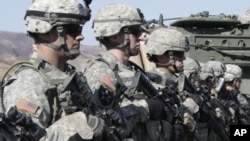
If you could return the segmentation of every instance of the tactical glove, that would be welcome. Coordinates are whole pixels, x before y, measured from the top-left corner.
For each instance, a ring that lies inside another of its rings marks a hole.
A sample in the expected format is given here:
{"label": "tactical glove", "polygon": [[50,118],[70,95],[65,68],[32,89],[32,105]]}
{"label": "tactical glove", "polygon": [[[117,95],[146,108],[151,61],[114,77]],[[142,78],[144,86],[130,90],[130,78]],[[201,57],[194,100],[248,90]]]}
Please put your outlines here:
{"label": "tactical glove", "polygon": [[222,123],[224,124],[226,122],[224,113],[223,112],[221,109],[222,108],[217,107],[215,110],[215,114],[217,115],[215,115],[218,120]]}
{"label": "tactical glove", "polygon": [[104,132],[105,123],[103,119],[99,117],[91,115],[88,115],[87,120],[87,122],[90,127],[93,131],[94,133],[94,137],[98,137],[102,136],[103,130]]}
{"label": "tactical glove", "polygon": [[195,130],[196,126],[196,122],[193,117],[193,116],[188,113],[184,113],[183,120],[183,126],[184,126],[186,130],[191,131],[191,132]]}

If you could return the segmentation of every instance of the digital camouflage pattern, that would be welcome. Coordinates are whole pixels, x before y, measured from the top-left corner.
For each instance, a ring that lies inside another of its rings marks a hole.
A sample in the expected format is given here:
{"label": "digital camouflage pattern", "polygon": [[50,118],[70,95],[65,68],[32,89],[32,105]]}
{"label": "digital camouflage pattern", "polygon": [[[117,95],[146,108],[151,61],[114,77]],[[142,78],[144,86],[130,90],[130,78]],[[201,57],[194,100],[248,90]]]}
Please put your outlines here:
{"label": "digital camouflage pattern", "polygon": [[120,30],[124,27],[136,25],[141,25],[141,19],[136,8],[126,4],[111,4],[109,5],[108,5],[99,10],[98,13],[93,21],[94,36],[97,37],[108,37],[116,34],[120,32]]}
{"label": "digital camouflage pattern", "polygon": [[[43,128],[46,128],[47,135],[41,139],[48,140],[57,140],[68,141],[76,139],[81,139],[79,140],[88,139],[92,139],[93,135],[92,129],[88,126],[86,117],[84,113],[75,113],[71,115],[61,119],[59,118],[66,114],[64,111],[59,117],[56,123],[54,124],[51,123],[51,119],[53,114],[49,100],[48,95],[52,93],[45,93],[54,86],[49,83],[37,70],[29,69],[23,69],[21,68],[18,73],[9,78],[10,83],[4,87],[4,105],[7,113],[11,107],[16,106],[21,111],[27,114],[31,117],[33,121]],[[36,47],[31,57],[31,61],[35,64],[43,60],[46,72],[46,75],[50,78],[52,82],[58,82],[58,87],[62,86],[62,82],[68,77],[70,72],[74,70],[70,65],[65,66],[66,72],[62,72],[57,68],[44,60],[42,56],[38,52]],[[71,95],[67,92],[60,94],[62,95]],[[35,108],[33,107],[37,107],[37,110],[33,110]],[[34,106],[29,106],[32,104]]]}
{"label": "digital camouflage pattern", "polygon": [[237,78],[241,78],[242,74],[242,70],[238,65],[232,64],[227,64],[225,65],[226,67],[225,77],[224,75],[225,79],[225,81],[231,81]]}
{"label": "digital camouflage pattern", "polygon": [[[125,66],[118,61],[112,54],[107,51],[103,51],[105,52],[100,53],[98,57],[97,59],[93,59],[88,61],[86,66],[82,71],[83,73],[86,77],[96,100],[97,100],[96,104],[102,108],[111,108],[110,106],[108,107],[104,107],[99,103],[102,103],[100,98],[106,94],[111,95],[112,95],[117,98],[116,93],[118,90],[114,91],[110,86],[116,84],[118,80],[113,71],[114,68],[117,63],[119,69],[118,73],[121,78],[125,78],[125,79],[124,83],[126,87],[132,84],[132,80],[134,76],[135,72],[133,68]],[[127,110],[126,111],[123,116],[125,118],[126,124],[128,131],[131,131],[137,124],[138,123],[147,121],[149,118],[149,111],[147,102],[143,99],[136,99],[132,101],[121,95],[115,102],[119,101],[120,98],[121,102],[119,103],[120,107],[125,109]],[[110,82],[109,84],[105,83],[104,84],[103,78],[108,77]],[[140,110],[136,110],[135,107],[141,107]],[[102,91],[108,91],[108,92],[104,94],[100,94],[103,92]],[[135,106],[127,109],[125,108],[130,107],[128,106],[133,105]],[[99,60],[98,58],[102,58],[106,61]],[[134,133],[138,132],[139,131],[134,131]]]}
{"label": "digital camouflage pattern", "polygon": [[184,64],[184,74],[188,77],[186,78],[190,78],[190,76],[192,73],[199,72],[201,68],[199,64],[200,63],[195,60],[191,58],[187,57],[186,58],[183,62]]}
{"label": "digital camouflage pattern", "polygon": [[221,76],[224,77],[224,74],[226,70],[226,68],[224,64],[218,61],[209,61],[203,64],[201,69],[200,78],[201,80],[205,80],[209,77],[213,78]]}
{"label": "digital camouflage pattern", "polygon": [[[86,16],[84,11],[84,7],[75,0],[52,0],[54,1],[48,0],[34,0],[28,10],[33,11],[45,12],[47,13],[43,16],[45,17],[32,16],[30,15],[25,17],[26,26],[26,30],[33,33],[45,33],[49,32],[52,28],[59,25],[68,24],[84,24],[86,20],[83,19],[84,16]],[[77,15],[77,18],[72,16],[72,18],[70,17],[60,17],[57,15],[58,13],[73,14]]]}
{"label": "digital camouflage pattern", "polygon": [[154,30],[150,35],[146,43],[146,47],[145,49],[147,54],[152,55],[161,55],[165,53],[167,51],[187,51],[188,47],[188,42],[186,37],[180,32],[176,30],[169,28],[161,28]]}

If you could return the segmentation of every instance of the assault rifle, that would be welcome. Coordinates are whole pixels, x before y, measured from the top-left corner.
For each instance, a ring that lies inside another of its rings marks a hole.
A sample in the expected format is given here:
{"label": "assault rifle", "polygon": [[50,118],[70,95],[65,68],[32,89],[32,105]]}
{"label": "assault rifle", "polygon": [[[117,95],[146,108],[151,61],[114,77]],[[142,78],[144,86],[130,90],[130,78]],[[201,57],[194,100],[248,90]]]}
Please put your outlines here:
{"label": "assault rifle", "polygon": [[5,113],[0,113],[0,140],[7,141],[36,141],[38,140],[45,135],[46,131],[42,128],[33,122],[30,117],[28,117],[24,114],[20,112],[14,107],[12,107],[9,111],[7,115],[3,114]]}
{"label": "assault rifle", "polygon": [[[106,110],[98,108],[95,103],[95,98],[94,100],[93,94],[89,86],[85,77],[81,72],[75,72],[73,75],[73,76],[76,81],[76,83],[81,92],[80,100],[81,98],[83,102],[85,102],[87,107],[92,111],[94,115],[98,116],[105,120],[105,125],[106,123],[105,130],[103,140],[116,141],[120,141],[123,139],[124,131],[121,121],[116,121],[120,119],[114,119],[116,118],[111,115],[112,114],[114,113],[110,112],[113,109],[109,110]],[[89,111],[88,109],[87,111]]]}
{"label": "assault rifle", "polygon": [[175,119],[174,118],[178,117],[178,111],[176,107],[174,106],[176,101],[177,100],[178,100],[176,93],[177,88],[176,90],[174,87],[174,86],[165,87],[164,89],[159,89],[155,88],[150,81],[150,79],[143,73],[139,71],[138,70],[135,74],[131,85],[127,87],[127,91],[124,93],[131,93],[126,95],[128,95],[132,96],[137,92],[141,92],[145,95],[150,98],[158,98],[164,103],[166,107],[165,109],[168,114],[170,112],[167,117],[164,118],[170,122],[171,122]]}
{"label": "assault rifle", "polygon": [[[195,101],[197,100],[195,99],[201,99],[198,97],[203,97],[204,101],[203,100],[204,105],[203,106],[199,105],[206,114],[211,116],[209,122],[212,128],[223,140],[228,141],[229,141],[229,134],[227,130],[226,131],[224,125],[218,121],[215,112],[215,107],[220,107],[223,111],[223,113],[228,113],[227,109],[226,109],[218,99],[211,99],[211,96],[209,92],[207,91],[202,91],[205,89],[198,89],[201,91],[197,91],[197,90],[195,87],[183,73],[180,73],[178,83],[179,91],[187,91],[192,99]],[[197,104],[199,103],[198,101]],[[198,98],[195,98],[196,97]]]}
{"label": "assault rifle", "polygon": [[216,98],[212,98],[212,97],[208,89],[205,87],[200,86],[198,89],[197,93],[193,95],[202,96],[204,105],[201,107],[204,112],[208,115],[209,115],[209,119],[208,124],[211,128],[211,129],[215,131],[215,132],[222,140],[229,141],[229,134],[228,129],[226,124],[219,122],[215,112],[215,108],[219,107],[227,117],[228,111],[220,100]]}
{"label": "assault rifle", "polygon": [[151,83],[148,77],[143,73],[139,71],[137,71],[134,76],[133,81],[132,79],[132,84],[129,86],[127,86],[127,91],[126,89],[125,94],[129,96],[129,97],[138,92],[143,92],[143,94],[149,97],[157,97],[158,95],[158,91]]}

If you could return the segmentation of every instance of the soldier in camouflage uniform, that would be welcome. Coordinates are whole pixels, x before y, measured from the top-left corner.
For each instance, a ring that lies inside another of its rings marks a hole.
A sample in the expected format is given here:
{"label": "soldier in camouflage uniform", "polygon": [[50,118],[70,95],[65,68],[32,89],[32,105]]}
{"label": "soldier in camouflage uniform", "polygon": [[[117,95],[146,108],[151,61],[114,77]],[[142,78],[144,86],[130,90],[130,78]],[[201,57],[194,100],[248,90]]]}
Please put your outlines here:
{"label": "soldier in camouflage uniform", "polygon": [[[160,75],[160,79],[156,79],[155,83],[162,85],[164,87],[168,87],[172,86],[173,88],[177,89],[177,94],[178,100],[173,104],[179,105],[179,115],[175,121],[168,121],[174,125],[174,136],[175,140],[185,140],[189,139],[193,140],[193,133],[195,129],[196,123],[193,117],[194,113],[198,112],[199,106],[195,102],[195,101],[191,99],[186,97],[182,90],[178,89],[178,84],[179,78],[178,73],[183,73],[183,62],[185,59],[184,53],[188,50],[189,45],[188,40],[183,34],[176,30],[171,28],[160,28],[156,29],[150,34],[146,43],[146,47],[145,49],[150,61],[154,62],[156,64],[156,68],[148,72],[149,75],[156,74]],[[186,132],[184,134],[184,128]],[[181,118],[181,120],[178,119]]]}
{"label": "soldier in camouflage uniform", "polygon": [[186,58],[184,61],[184,72],[183,72],[193,85],[197,88],[200,86],[199,81],[199,74],[201,70],[201,68],[200,64],[197,60],[187,57]]}
{"label": "soldier in camouflage uniform", "polygon": [[238,119],[238,123],[236,124],[250,124],[249,117],[249,104],[248,97],[239,91],[241,83],[242,70],[238,65],[232,64],[226,64],[225,81],[226,88],[228,92],[227,98],[224,99],[228,100],[232,100],[236,102],[239,106],[239,110],[236,111],[236,115]]}
{"label": "soldier in camouflage uniform", "polygon": [[138,68],[129,62],[129,57],[139,54],[139,38],[141,34],[141,28],[142,20],[137,10],[131,6],[126,4],[110,4],[100,9],[93,21],[93,25],[94,35],[98,41],[105,46],[107,50],[99,54],[97,58],[89,60],[85,68],[83,68],[83,72],[87,79],[95,96],[96,103],[100,108],[105,109],[113,108],[121,111],[126,127],[127,134],[124,138],[129,138],[136,141],[145,141],[149,140],[145,133],[145,127],[144,122],[151,118],[154,119],[160,118],[164,109],[162,104],[153,99],[146,99],[145,93],[135,92],[127,92],[126,90],[132,83],[136,72],[140,72],[139,68]]}
{"label": "soldier in camouflage uniform", "polygon": [[[215,121],[211,121],[208,125],[210,130],[209,131],[208,140],[210,141],[219,140],[217,141],[225,140],[229,140],[229,126],[232,121],[233,116],[230,110],[235,111],[235,109],[230,107],[234,105],[228,105],[227,101],[221,99],[220,97],[225,93],[224,80],[224,74],[226,70],[226,68],[224,64],[218,61],[209,61],[205,63],[204,63],[201,69],[200,76],[200,80],[201,88],[203,89],[202,91],[204,94],[207,93],[206,96],[208,96],[208,98],[210,105],[210,110],[212,117],[212,119],[216,119]],[[214,125],[218,125],[218,127],[216,126]]]}
{"label": "soldier in camouflage uniform", "polygon": [[80,101],[81,94],[79,89],[76,85],[75,78],[75,68],[66,62],[77,57],[80,53],[80,41],[84,39],[83,35],[81,33],[82,29],[82,25],[90,19],[90,10],[88,5],[90,1],[85,1],[85,6],[81,5],[75,0],[33,0],[25,15],[26,29],[28,33],[34,40],[33,52],[30,57],[30,63],[21,63],[21,65],[16,67],[16,71],[8,79],[4,81],[4,94],[0,96],[3,98],[1,108],[7,113],[12,107],[16,107],[21,112],[32,118],[32,121],[47,131],[39,140],[56,141],[65,141],[90,140],[101,135],[104,127],[104,121],[100,118],[90,114],[86,115],[82,110],[87,107],[81,99]]}
{"label": "soldier in camouflage uniform", "polygon": [[187,57],[185,61],[184,59],[184,73],[187,77],[191,83],[195,88],[196,92],[192,96],[199,100],[199,114],[196,119],[197,123],[197,126],[195,132],[195,136],[196,136],[195,140],[200,141],[207,141],[208,133],[209,131],[208,126],[209,114],[208,109],[206,106],[207,103],[209,103],[209,99],[210,99],[207,94],[206,96],[204,92],[203,94],[203,90],[200,86],[200,80],[199,76],[201,69],[200,63],[197,60]]}

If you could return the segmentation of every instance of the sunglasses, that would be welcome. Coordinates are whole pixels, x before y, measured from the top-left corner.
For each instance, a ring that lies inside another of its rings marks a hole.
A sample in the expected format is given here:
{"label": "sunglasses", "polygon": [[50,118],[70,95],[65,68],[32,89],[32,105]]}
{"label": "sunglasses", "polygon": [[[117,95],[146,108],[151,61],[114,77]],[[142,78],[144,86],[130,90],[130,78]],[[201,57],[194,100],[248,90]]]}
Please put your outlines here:
{"label": "sunglasses", "polygon": [[140,36],[142,34],[142,30],[140,26],[130,26],[132,27],[128,27],[128,33],[136,36]]}
{"label": "sunglasses", "polygon": [[181,51],[174,51],[173,54],[174,56],[179,57],[184,57],[185,55],[185,53]]}
{"label": "sunglasses", "polygon": [[67,25],[64,25],[64,29],[65,33],[72,36],[76,36],[81,34],[82,32],[82,26],[78,25],[71,24]]}

